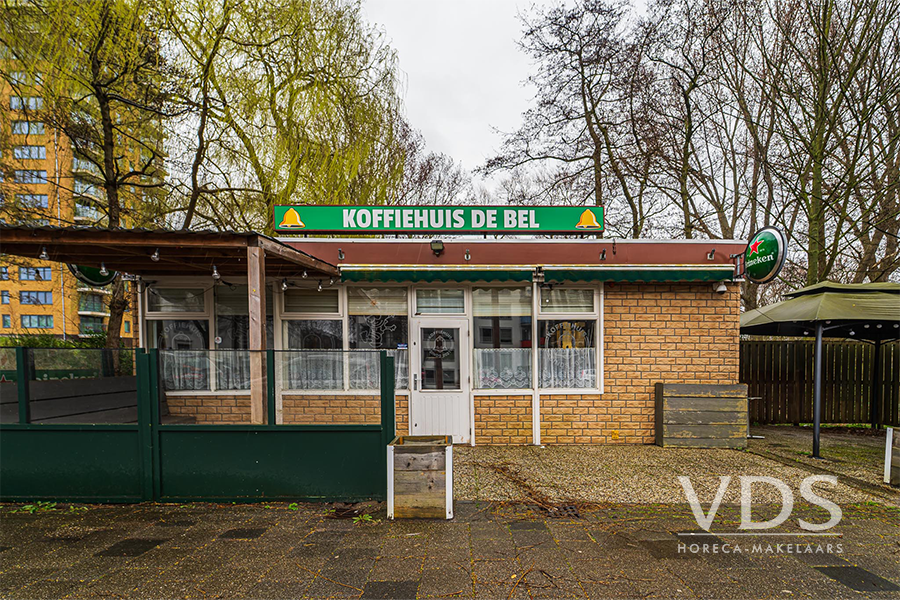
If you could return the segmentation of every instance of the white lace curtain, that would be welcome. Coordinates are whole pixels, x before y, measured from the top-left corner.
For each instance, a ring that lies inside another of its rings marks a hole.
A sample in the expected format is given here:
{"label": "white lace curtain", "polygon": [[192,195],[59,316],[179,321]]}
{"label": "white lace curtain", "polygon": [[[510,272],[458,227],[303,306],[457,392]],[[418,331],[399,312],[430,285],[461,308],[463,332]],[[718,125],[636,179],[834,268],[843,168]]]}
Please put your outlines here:
{"label": "white lace curtain", "polygon": [[475,348],[474,356],[475,387],[482,389],[527,389],[532,387],[531,348]]}
{"label": "white lace curtain", "polygon": [[596,387],[596,348],[553,348],[547,349],[541,348],[539,352],[540,387],[545,388],[576,389]]}

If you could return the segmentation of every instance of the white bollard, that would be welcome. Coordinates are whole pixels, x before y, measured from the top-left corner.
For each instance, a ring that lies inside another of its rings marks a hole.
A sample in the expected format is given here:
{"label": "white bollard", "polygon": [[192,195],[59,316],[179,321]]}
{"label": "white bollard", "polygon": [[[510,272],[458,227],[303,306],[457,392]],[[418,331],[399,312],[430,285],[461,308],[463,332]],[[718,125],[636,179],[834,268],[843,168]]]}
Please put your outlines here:
{"label": "white bollard", "polygon": [[885,452],[884,457],[884,475],[883,482],[890,485],[891,458],[893,434],[893,428],[886,428]]}

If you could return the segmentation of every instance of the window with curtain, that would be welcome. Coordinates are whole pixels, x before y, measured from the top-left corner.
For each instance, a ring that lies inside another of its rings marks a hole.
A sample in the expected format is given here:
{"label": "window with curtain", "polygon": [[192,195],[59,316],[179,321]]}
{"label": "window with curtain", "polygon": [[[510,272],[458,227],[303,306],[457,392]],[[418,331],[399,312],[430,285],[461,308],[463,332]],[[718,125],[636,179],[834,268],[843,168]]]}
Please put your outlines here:
{"label": "window with curtain", "polygon": [[[403,288],[348,288],[348,347],[352,350],[385,350],[395,358],[395,389],[407,389],[409,379],[407,290]],[[349,388],[354,389],[377,389],[380,384],[379,352],[367,352],[349,353]]]}
{"label": "window with curtain", "polygon": [[208,355],[209,343],[209,324],[207,320],[193,319],[191,320],[151,320],[147,322],[150,345],[159,349],[161,374],[165,390],[177,391],[184,390],[210,390],[210,376]]}
{"label": "window with curtain", "polygon": [[568,318],[557,320],[540,320],[538,325],[539,343],[539,383],[541,388],[579,389],[596,387],[596,342],[595,333],[596,321],[592,318],[583,320]]}
{"label": "window with curtain", "polygon": [[419,314],[454,314],[465,313],[464,291],[461,289],[447,289],[440,288],[436,289],[421,289],[416,291],[416,312]]}
{"label": "window with curtain", "polygon": [[284,333],[287,351],[283,353],[284,385],[286,389],[333,390],[343,389],[343,346],[342,323],[341,319],[304,319],[284,321]]}
{"label": "window with curtain", "polygon": [[541,298],[540,311],[543,313],[592,313],[594,310],[594,291],[590,289],[548,288],[541,288]]}
{"label": "window with curtain", "polygon": [[[216,350],[213,357],[216,371],[216,387],[221,390],[250,390],[249,312],[248,289],[246,285],[223,286],[214,287],[217,339]],[[271,290],[266,290],[266,348],[274,348],[274,322]]]}
{"label": "window with curtain", "polygon": [[473,288],[474,374],[474,385],[476,389],[523,389],[532,387],[532,291],[530,287],[516,288]]}

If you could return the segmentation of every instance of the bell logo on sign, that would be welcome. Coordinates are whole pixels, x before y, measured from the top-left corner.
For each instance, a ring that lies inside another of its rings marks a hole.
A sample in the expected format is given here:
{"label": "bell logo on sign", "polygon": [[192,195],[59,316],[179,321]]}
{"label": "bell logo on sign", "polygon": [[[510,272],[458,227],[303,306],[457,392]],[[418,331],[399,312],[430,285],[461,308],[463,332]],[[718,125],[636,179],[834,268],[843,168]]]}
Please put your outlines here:
{"label": "bell logo on sign", "polygon": [[786,240],[784,235],[779,229],[772,227],[765,227],[757,232],[751,239],[744,253],[744,274],[746,278],[755,283],[766,283],[775,278],[783,267],[786,255]]}

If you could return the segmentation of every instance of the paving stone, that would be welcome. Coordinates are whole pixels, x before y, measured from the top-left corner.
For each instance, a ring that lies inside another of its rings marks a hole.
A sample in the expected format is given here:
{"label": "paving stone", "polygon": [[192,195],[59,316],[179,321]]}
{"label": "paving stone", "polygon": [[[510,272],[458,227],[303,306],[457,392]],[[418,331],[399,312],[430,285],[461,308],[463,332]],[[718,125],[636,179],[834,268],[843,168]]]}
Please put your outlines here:
{"label": "paving stone", "polygon": [[424,561],[422,558],[415,557],[411,558],[400,558],[388,557],[377,560],[369,577],[370,580],[380,581],[403,580],[407,581],[420,579]]}
{"label": "paving stone", "polygon": [[371,581],[366,584],[362,594],[361,598],[366,599],[399,599],[404,600],[412,598],[416,598],[420,581],[416,580],[403,580],[401,581]]}
{"label": "paving stone", "polygon": [[219,536],[219,539],[250,540],[258,538],[266,532],[267,528],[263,527],[257,528],[237,528],[226,531]]}
{"label": "paving stone", "polygon": [[814,568],[824,574],[854,590],[862,592],[891,592],[900,591],[900,586],[897,585],[862,568],[854,566],[824,566]]}
{"label": "paving stone", "polygon": [[309,586],[310,581],[296,581],[264,580],[253,585],[246,593],[246,598],[257,600],[264,600],[297,598],[304,597]]}
{"label": "paving stone", "polygon": [[112,546],[96,554],[98,556],[112,556],[131,557],[138,556],[168,541],[167,539],[135,538],[122,540],[116,543]]}

